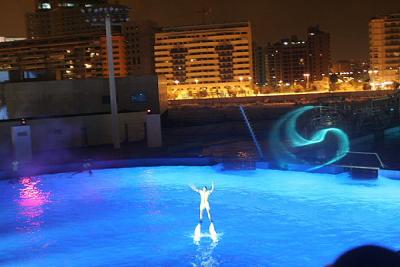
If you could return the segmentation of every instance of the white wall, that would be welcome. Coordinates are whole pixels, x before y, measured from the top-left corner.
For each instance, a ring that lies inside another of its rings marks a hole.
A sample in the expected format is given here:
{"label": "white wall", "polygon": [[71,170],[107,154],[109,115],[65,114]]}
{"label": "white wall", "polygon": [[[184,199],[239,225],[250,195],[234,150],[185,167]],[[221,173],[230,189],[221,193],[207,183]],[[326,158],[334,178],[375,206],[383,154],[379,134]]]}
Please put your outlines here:
{"label": "white wall", "polygon": [[[91,146],[112,144],[111,131],[111,118],[110,114],[79,116],[32,120],[27,122],[31,127],[32,144],[34,152],[65,148],[82,147],[87,145]],[[129,113],[120,113],[119,116],[121,141],[126,141],[131,142],[140,141],[145,139],[145,130],[146,112],[133,112]],[[12,122],[0,122],[0,152],[6,153],[11,147],[11,126],[20,124],[16,121]]]}

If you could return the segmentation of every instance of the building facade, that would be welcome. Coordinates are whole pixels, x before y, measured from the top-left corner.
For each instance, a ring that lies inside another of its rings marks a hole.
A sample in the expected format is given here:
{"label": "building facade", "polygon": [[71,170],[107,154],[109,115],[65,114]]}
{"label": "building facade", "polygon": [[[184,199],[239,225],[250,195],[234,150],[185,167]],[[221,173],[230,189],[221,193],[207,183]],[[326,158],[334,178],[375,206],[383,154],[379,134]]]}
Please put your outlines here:
{"label": "building facade", "polygon": [[266,85],[267,81],[267,66],[266,57],[268,52],[266,47],[256,46],[255,45],[253,54],[254,58],[253,63],[254,69],[253,71],[255,84],[261,86]]}
{"label": "building facade", "polygon": [[104,33],[104,26],[97,25],[92,25],[86,21],[87,19],[86,15],[81,12],[81,8],[100,7],[108,4],[106,0],[36,0],[35,7],[36,7],[35,12],[27,13],[26,18],[26,25],[28,38],[39,38],[91,33]]}
{"label": "building facade", "polygon": [[330,45],[330,34],[325,32],[321,31],[318,26],[308,27],[307,38],[307,54],[308,52],[307,61],[307,71],[310,76],[311,81],[318,81],[329,75],[330,71],[331,60]]}
{"label": "building facade", "polygon": [[[100,40],[100,47],[102,52],[100,56],[101,62],[94,65],[90,62],[86,62],[88,67],[95,77],[99,77],[99,72],[104,77],[108,77],[108,65],[106,51],[105,32],[105,28],[100,21],[94,25],[88,22],[87,14],[83,13],[80,9],[85,8],[86,10],[114,6],[107,0],[37,0],[35,4],[36,8],[34,12],[27,14],[27,30],[29,39],[39,39],[46,43],[46,38],[59,38],[60,46],[64,44],[66,39],[74,37],[78,35],[83,38],[90,36],[98,36]],[[154,37],[157,27],[155,23],[148,21],[133,21],[124,23],[120,26],[114,25],[112,31],[114,35],[114,43],[115,70],[118,77],[123,77],[127,75],[133,75],[138,76],[155,74],[154,61]],[[68,70],[69,78],[85,78],[92,77],[91,74],[83,74],[76,75],[74,70]],[[62,75],[57,77],[61,79],[65,79]],[[80,60],[81,55],[75,60]],[[96,66],[96,71],[94,71],[94,67],[90,66]],[[96,55],[100,52],[97,50]]]}
{"label": "building facade", "polygon": [[159,29],[156,23],[151,21],[131,21],[124,24],[122,29],[122,33],[126,40],[126,46],[127,66],[129,75],[146,75],[155,74],[154,50],[155,40],[155,34]]}
{"label": "building facade", "polygon": [[[30,79],[52,80],[79,79],[108,77],[108,70],[106,56],[106,46],[105,38],[97,35],[86,35],[84,36],[74,36],[64,37],[60,40],[59,38],[52,38],[30,39],[19,41],[0,43],[0,72],[7,72],[9,75],[9,81],[18,81]],[[127,76],[127,72],[125,50],[125,41],[123,36],[113,36],[113,41],[115,72],[116,77],[123,77]]]}
{"label": "building facade", "polygon": [[285,84],[291,84],[301,82],[307,83],[316,81],[320,81],[329,76],[331,63],[330,46],[330,37],[329,33],[321,31],[318,26],[308,28],[306,41],[300,40],[295,36],[285,39],[273,44],[268,44],[266,56],[267,74],[267,83],[272,85]]}
{"label": "building facade", "polygon": [[231,23],[211,25],[188,26],[168,28],[163,28],[161,32],[156,33],[155,42],[155,67],[157,75],[164,75],[168,82],[168,90],[170,99],[207,97],[222,97],[243,95],[252,93],[253,73],[252,36],[250,23],[246,22],[242,23]]}
{"label": "building facade", "polygon": [[370,59],[371,69],[370,74],[372,82],[379,84],[391,82],[395,81],[400,82],[400,13],[377,17],[370,20],[369,25],[370,55]]}
{"label": "building facade", "polygon": [[[108,81],[104,79],[73,80],[56,81],[26,82],[0,84],[0,158],[5,159],[13,158],[11,131],[11,127],[20,125],[19,119],[27,118],[27,125],[31,126],[32,147],[33,151],[111,144],[112,138],[110,106]],[[120,142],[133,142],[143,140],[146,136],[151,136],[158,129],[152,131],[146,130],[147,114],[152,113],[162,114],[167,110],[166,87],[160,78],[154,75],[121,78],[116,80],[118,91],[119,123]],[[8,108],[8,121],[1,121],[4,107]]]}
{"label": "building facade", "polygon": [[366,62],[354,60],[340,60],[332,64],[331,73],[332,71],[331,75],[335,75],[338,77],[349,77],[355,79],[356,81],[360,81],[364,82],[368,80],[369,79],[368,74],[370,68],[368,63]]}
{"label": "building facade", "polygon": [[305,41],[299,40],[294,36],[290,39],[284,39],[274,44],[269,44],[267,47],[266,63],[267,61],[267,77],[268,83],[273,85],[282,84],[291,84],[297,82],[304,82],[305,76],[307,72],[306,60],[307,58],[307,46]]}

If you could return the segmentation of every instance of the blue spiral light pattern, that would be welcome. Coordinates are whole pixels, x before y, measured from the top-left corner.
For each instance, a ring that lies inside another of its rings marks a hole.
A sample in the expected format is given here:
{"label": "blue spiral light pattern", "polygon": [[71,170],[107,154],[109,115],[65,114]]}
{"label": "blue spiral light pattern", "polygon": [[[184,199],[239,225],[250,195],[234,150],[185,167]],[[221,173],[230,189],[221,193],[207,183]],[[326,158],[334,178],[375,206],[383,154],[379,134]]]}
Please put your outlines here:
{"label": "blue spiral light pattern", "polygon": [[281,118],[274,126],[270,134],[269,143],[270,150],[278,164],[282,167],[289,163],[297,163],[310,164],[304,159],[295,155],[294,150],[317,144],[323,143],[325,141],[328,134],[334,135],[337,140],[337,149],[335,155],[321,164],[309,169],[310,171],[315,170],[334,163],[346,156],[350,149],[350,144],[349,139],[346,133],[340,129],[336,128],[328,128],[319,130],[310,137],[308,139],[300,134],[297,129],[297,121],[303,114],[319,107],[313,106],[306,106],[290,112]]}

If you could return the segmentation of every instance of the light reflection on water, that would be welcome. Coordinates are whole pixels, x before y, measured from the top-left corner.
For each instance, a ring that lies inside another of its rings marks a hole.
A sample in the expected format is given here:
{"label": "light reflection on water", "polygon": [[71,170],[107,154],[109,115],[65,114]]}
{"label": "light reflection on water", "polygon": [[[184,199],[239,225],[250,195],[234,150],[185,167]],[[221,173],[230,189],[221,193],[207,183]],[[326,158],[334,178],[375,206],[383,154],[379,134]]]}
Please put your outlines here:
{"label": "light reflection on water", "polygon": [[18,230],[27,231],[29,232],[40,229],[40,228],[44,221],[40,218],[44,215],[45,209],[45,205],[51,202],[50,197],[52,193],[41,190],[40,185],[41,181],[40,178],[34,177],[22,177],[19,182],[22,187],[19,191],[19,197],[17,201],[19,209],[19,219],[23,221],[23,226],[18,228]]}
{"label": "light reflection on water", "polygon": [[217,247],[218,243],[214,242],[210,242],[212,243],[201,246],[203,245],[198,245],[197,249],[197,253],[195,257],[194,262],[192,262],[192,266],[195,267],[208,267],[219,266],[220,264],[214,255],[214,249]]}
{"label": "light reflection on water", "polygon": [[143,176],[144,180],[143,181],[144,185],[142,188],[144,192],[144,196],[146,203],[147,201],[148,213],[151,215],[156,216],[161,214],[161,210],[159,206],[161,196],[157,185],[155,180],[154,179],[154,172],[150,169],[145,171],[144,170]]}
{"label": "light reflection on water", "polygon": [[[21,178],[16,185],[0,181],[0,266],[209,266],[267,266],[272,267],[323,266],[333,261],[338,254],[354,246],[371,243],[400,249],[398,219],[400,207],[400,182],[382,178],[373,182],[352,181],[348,176],[267,170],[223,172],[213,167],[179,167],[155,167],[97,170],[90,176],[85,173],[72,176],[68,173]],[[216,231],[221,238],[218,243],[213,243],[209,235],[207,219],[202,232],[204,236],[198,245],[193,244],[194,227],[198,222],[199,197],[189,188],[190,184],[208,184],[216,180],[216,190],[209,202],[215,217]]]}

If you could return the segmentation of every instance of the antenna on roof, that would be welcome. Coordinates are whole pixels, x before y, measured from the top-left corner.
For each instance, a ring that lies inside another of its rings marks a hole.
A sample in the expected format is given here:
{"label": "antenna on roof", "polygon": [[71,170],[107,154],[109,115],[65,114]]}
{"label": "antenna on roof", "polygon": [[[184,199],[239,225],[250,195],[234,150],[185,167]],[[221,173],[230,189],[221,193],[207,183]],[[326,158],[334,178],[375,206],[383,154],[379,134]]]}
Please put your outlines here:
{"label": "antenna on roof", "polygon": [[203,5],[204,7],[200,10],[197,12],[200,13],[201,17],[201,22],[203,25],[206,24],[207,16],[209,16],[209,15],[212,11],[213,10],[209,7],[205,7],[207,6]]}

